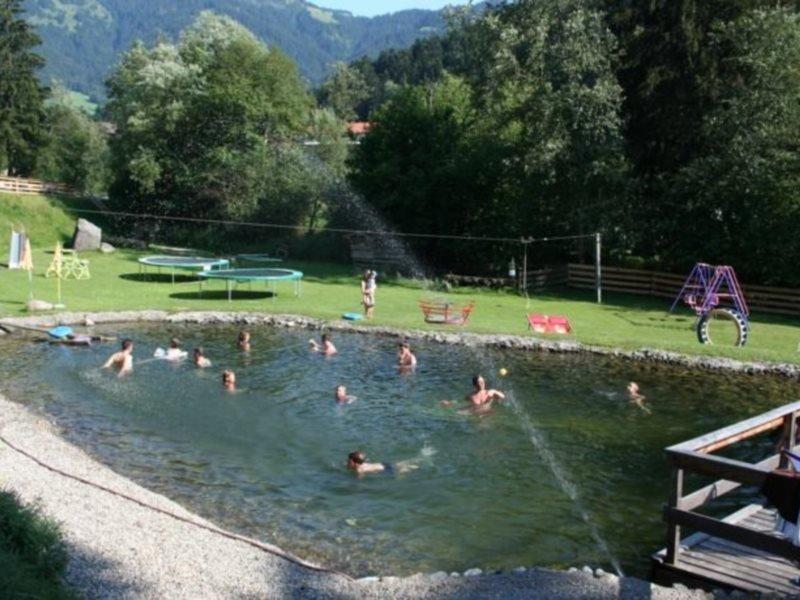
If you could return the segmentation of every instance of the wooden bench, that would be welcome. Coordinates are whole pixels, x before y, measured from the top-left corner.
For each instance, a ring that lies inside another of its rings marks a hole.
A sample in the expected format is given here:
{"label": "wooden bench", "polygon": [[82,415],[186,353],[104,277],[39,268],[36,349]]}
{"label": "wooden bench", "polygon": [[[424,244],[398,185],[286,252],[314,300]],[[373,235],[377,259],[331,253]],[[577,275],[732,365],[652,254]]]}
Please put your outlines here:
{"label": "wooden bench", "polygon": [[452,325],[465,325],[475,305],[475,301],[470,301],[465,304],[459,304],[443,300],[420,300],[419,305],[423,313],[425,321],[429,323]]}

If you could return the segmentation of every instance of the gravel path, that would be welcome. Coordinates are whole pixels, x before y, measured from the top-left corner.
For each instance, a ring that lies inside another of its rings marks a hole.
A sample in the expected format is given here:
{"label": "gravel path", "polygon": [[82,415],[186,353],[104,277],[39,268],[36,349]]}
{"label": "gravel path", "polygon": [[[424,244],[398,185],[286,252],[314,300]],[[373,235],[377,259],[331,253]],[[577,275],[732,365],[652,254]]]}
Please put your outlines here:
{"label": "gravel path", "polygon": [[[707,598],[703,592],[654,586],[639,580],[581,571],[567,572],[534,569],[491,575],[451,576],[444,573],[404,578],[386,577],[354,581],[340,574],[316,572],[243,543],[181,521],[116,495],[51,471],[0,441],[0,487],[16,491],[26,503],[38,502],[44,512],[61,523],[71,557],[65,580],[88,598],[443,598],[633,599],[674,600]],[[0,437],[46,464],[202,525],[214,526],[166,498],[145,489],[105,467],[74,446],[63,440],[50,422],[28,411],[25,407],[0,397]]]}

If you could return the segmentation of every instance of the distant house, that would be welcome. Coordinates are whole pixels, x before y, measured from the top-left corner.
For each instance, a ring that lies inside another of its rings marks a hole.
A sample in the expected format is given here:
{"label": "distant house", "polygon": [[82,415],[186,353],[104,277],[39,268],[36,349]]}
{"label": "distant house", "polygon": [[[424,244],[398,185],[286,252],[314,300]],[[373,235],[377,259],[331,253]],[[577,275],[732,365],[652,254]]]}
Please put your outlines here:
{"label": "distant house", "polygon": [[347,127],[348,133],[354,140],[358,141],[369,133],[372,129],[374,125],[372,122],[366,121],[352,121],[354,122],[349,122]]}

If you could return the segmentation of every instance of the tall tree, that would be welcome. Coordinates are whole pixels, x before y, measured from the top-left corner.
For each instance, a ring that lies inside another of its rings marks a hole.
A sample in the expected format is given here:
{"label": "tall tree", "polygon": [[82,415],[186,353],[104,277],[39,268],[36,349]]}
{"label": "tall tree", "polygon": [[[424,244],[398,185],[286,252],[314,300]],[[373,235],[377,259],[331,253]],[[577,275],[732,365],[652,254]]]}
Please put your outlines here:
{"label": "tall tree", "polygon": [[43,115],[43,99],[45,94],[36,77],[36,73],[43,65],[43,60],[33,51],[41,42],[22,16],[21,0],[0,0],[0,170],[7,170],[14,175],[27,175],[34,169],[37,149],[41,143],[41,134]]}
{"label": "tall tree", "polygon": [[623,203],[626,166],[622,130],[622,91],[617,79],[618,49],[615,37],[606,25],[604,13],[595,9],[593,2],[585,0],[521,0],[489,12],[481,22],[483,53],[490,58],[475,75],[476,93],[485,114],[494,123],[496,134],[513,148],[508,176],[512,183],[506,200],[510,216],[528,232],[549,235],[560,233],[590,233],[617,220]]}
{"label": "tall tree", "polygon": [[[299,202],[300,194],[286,194],[294,200],[288,208],[280,198],[280,188],[270,189],[268,181],[282,185],[298,170],[285,167],[290,162],[301,158],[283,146],[305,135],[312,102],[292,61],[276,49],[264,46],[247,30],[230,19],[202,12],[195,24],[184,33],[179,44],[160,43],[149,49],[138,43],[131,48],[109,80],[109,112],[119,131],[112,141],[114,178],[110,200],[169,215],[223,217],[277,216],[292,221],[305,213],[310,202]],[[271,179],[275,170],[284,170],[287,177]]]}
{"label": "tall tree", "polygon": [[725,56],[720,65],[721,80],[715,103],[705,114],[698,132],[697,154],[673,178],[667,198],[670,206],[682,206],[672,215],[662,249],[674,266],[686,268],[697,260],[713,262],[734,262],[741,275],[754,281],[800,285],[800,275],[794,262],[786,259],[800,254],[800,71],[800,16],[794,11],[778,9],[750,11],[732,22],[716,24],[709,37],[709,48]]}

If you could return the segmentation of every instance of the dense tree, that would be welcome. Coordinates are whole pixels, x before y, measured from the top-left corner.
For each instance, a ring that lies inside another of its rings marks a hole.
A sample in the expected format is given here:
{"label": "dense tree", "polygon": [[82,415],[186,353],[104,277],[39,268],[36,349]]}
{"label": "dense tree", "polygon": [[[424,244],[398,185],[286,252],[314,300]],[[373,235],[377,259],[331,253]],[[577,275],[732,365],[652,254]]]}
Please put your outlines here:
{"label": "dense tree", "polygon": [[358,107],[368,99],[369,91],[365,78],[361,71],[345,63],[340,63],[335,64],[333,72],[320,88],[319,95],[320,103],[332,109],[337,116],[341,119],[349,121],[358,117]]}
{"label": "dense tree", "polygon": [[27,175],[34,169],[37,149],[41,142],[44,91],[37,80],[37,71],[43,66],[43,60],[34,51],[41,41],[23,18],[21,0],[0,0],[0,171],[7,170],[12,174]]}
{"label": "dense tree", "polygon": [[668,195],[670,206],[683,205],[668,224],[664,253],[673,266],[686,268],[697,260],[725,263],[735,258],[739,273],[755,281],[800,285],[800,275],[795,264],[785,258],[800,253],[800,72],[800,14],[784,9],[753,11],[731,22],[718,24],[711,33],[709,49],[725,57],[720,64],[720,82],[716,101],[703,116],[695,156],[674,176]]}
{"label": "dense tree", "polygon": [[[375,115],[376,127],[354,152],[352,180],[354,187],[398,230],[463,235],[483,235],[498,230],[507,219],[504,206],[492,202],[503,175],[503,147],[475,110],[470,89],[463,81],[453,76],[446,76],[439,83],[403,87]],[[475,267],[474,246],[468,247],[451,242],[432,241],[416,246],[430,262],[463,270]]]}
{"label": "dense tree", "polygon": [[112,143],[115,180],[111,190],[111,201],[165,214],[244,218],[269,215],[291,222],[303,217],[311,200],[300,200],[299,194],[287,193],[293,204],[288,207],[280,197],[289,176],[307,178],[301,167],[289,168],[289,163],[300,159],[286,148],[306,135],[311,100],[292,62],[278,50],[265,47],[249,31],[229,19],[203,12],[193,26],[186,31],[178,45],[162,42],[149,49],[138,43],[127,53],[109,81],[108,113],[119,129]]}
{"label": "dense tree", "polygon": [[74,105],[62,88],[56,88],[47,103],[45,110],[45,145],[41,148],[37,158],[35,175],[45,180],[65,183],[82,192],[94,194],[106,193],[109,176],[109,161],[108,136],[102,125]]}

